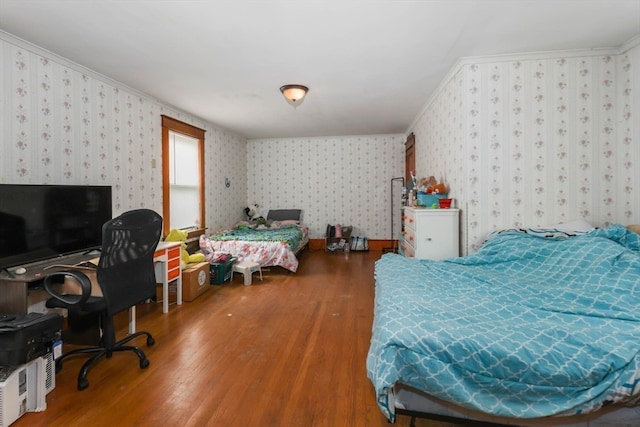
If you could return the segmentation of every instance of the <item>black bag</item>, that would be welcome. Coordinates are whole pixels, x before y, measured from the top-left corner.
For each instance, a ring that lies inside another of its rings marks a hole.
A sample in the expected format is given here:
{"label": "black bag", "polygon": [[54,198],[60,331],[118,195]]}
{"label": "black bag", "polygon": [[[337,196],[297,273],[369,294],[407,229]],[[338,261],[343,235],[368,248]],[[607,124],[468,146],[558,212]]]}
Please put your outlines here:
{"label": "black bag", "polygon": [[50,352],[54,342],[60,339],[63,321],[63,317],[57,314],[26,313],[28,314],[0,314],[0,366],[5,367],[19,366]]}
{"label": "black bag", "polygon": [[326,232],[326,236],[327,238],[331,238],[335,237],[335,226],[328,224],[327,227]]}
{"label": "black bag", "polygon": [[367,237],[357,236],[351,236],[350,239],[350,250],[353,251],[368,251],[369,249],[368,239]]}

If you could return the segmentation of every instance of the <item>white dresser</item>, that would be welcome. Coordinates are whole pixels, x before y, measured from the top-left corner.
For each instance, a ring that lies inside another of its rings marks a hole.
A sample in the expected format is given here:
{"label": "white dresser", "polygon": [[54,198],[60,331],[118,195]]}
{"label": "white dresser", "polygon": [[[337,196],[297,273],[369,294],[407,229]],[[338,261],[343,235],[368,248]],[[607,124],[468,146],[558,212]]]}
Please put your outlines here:
{"label": "white dresser", "polygon": [[408,257],[413,257],[421,259],[432,259],[437,260],[459,256],[459,209],[425,209],[405,207],[402,219],[403,225],[402,240],[400,244],[401,253]]}

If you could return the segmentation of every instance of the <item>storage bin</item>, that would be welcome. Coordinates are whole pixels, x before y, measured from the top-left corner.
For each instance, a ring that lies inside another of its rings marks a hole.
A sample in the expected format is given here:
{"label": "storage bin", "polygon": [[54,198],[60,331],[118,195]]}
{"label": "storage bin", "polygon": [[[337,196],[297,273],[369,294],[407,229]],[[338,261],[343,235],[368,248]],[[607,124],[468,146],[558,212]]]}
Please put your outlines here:
{"label": "storage bin", "polygon": [[325,252],[349,252],[349,242],[353,226],[342,226],[342,237],[335,237],[327,236],[325,240]]}
{"label": "storage bin", "polygon": [[439,207],[442,209],[446,209],[451,208],[452,199],[448,198],[443,198],[439,199]]}
{"label": "storage bin", "polygon": [[230,280],[232,275],[232,266],[236,259],[233,258],[228,261],[223,263],[210,263],[210,284],[221,284]]}
{"label": "storage bin", "polygon": [[417,198],[418,204],[418,205],[427,207],[428,208],[432,208],[435,204],[436,209],[439,205],[439,201],[438,197],[434,194],[429,194],[418,192]]}

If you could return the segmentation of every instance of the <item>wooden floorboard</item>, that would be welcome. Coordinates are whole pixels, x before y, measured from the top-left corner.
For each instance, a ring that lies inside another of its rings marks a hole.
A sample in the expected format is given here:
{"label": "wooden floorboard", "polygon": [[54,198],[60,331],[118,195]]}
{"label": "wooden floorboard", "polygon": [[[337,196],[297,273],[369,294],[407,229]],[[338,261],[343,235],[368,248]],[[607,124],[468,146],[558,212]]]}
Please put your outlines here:
{"label": "wooden floorboard", "polygon": [[[140,370],[134,354],[115,354],[112,358],[99,362],[89,373],[90,388],[80,392],[76,390],[77,373],[84,359],[67,360],[56,378],[56,387],[47,397],[47,408],[44,412],[24,414],[13,426],[160,426],[390,426],[376,405],[373,388],[366,375],[365,362],[370,340],[374,292],[373,265],[381,255],[379,251],[327,254],[322,251],[306,251],[301,255],[299,271],[293,275],[278,267],[264,272],[263,282],[254,274],[252,286],[244,286],[242,275],[235,275],[233,282],[212,288],[194,301],[170,306],[169,314],[162,314],[160,304],[146,304],[138,308],[137,328],[152,332],[157,343],[147,349],[142,338],[134,342],[144,349],[151,363],[148,369]],[[415,425],[439,427],[450,425],[419,419]],[[126,316],[118,316],[120,336],[126,332]],[[399,417],[396,426],[408,426],[408,417]]]}

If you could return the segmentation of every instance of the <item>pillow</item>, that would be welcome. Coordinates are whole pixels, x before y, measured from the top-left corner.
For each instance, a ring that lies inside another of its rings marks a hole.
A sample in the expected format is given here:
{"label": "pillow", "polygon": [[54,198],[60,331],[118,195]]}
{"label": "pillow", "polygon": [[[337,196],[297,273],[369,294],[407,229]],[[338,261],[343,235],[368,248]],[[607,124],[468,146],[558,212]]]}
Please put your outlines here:
{"label": "pillow", "polygon": [[277,209],[275,210],[269,210],[268,212],[267,219],[272,220],[280,221],[287,220],[291,220],[300,221],[301,209]]}
{"label": "pillow", "polygon": [[628,225],[627,228],[634,232],[638,234],[640,234],[640,225],[634,224],[630,225]]}
{"label": "pillow", "polygon": [[584,233],[592,231],[595,227],[585,221],[581,220],[576,220],[568,222],[556,224],[545,228],[555,229],[561,231],[569,233],[579,232]]}

